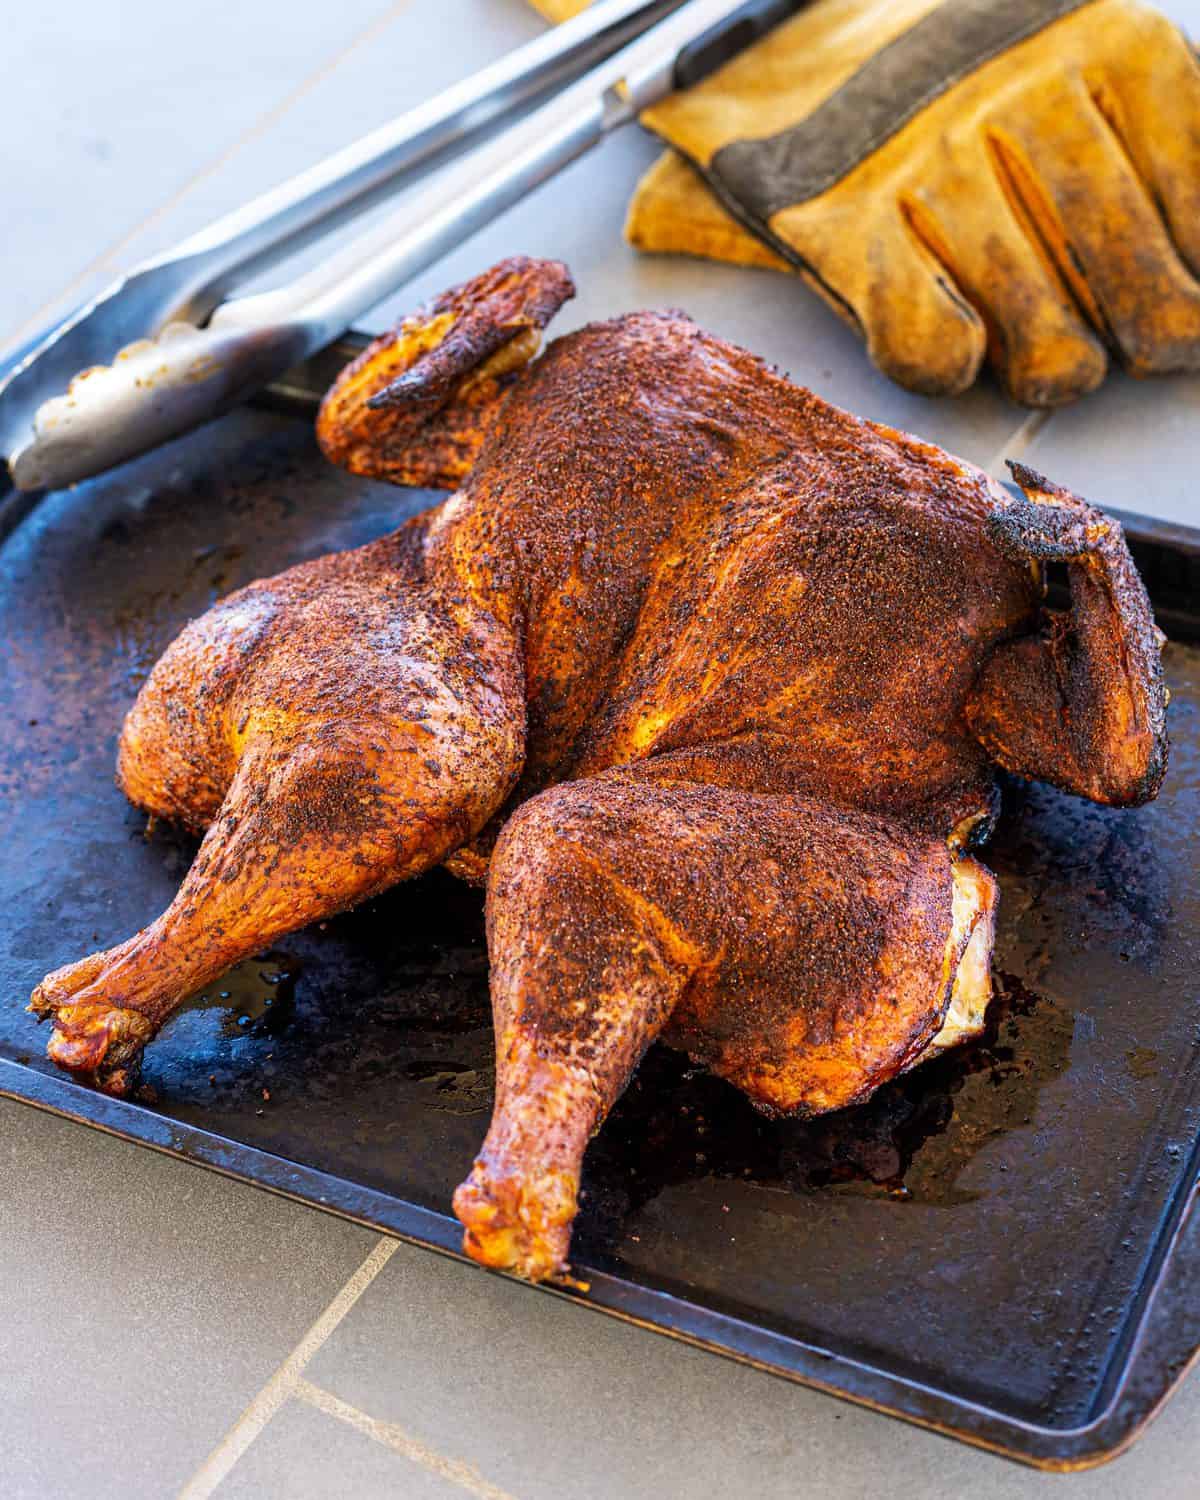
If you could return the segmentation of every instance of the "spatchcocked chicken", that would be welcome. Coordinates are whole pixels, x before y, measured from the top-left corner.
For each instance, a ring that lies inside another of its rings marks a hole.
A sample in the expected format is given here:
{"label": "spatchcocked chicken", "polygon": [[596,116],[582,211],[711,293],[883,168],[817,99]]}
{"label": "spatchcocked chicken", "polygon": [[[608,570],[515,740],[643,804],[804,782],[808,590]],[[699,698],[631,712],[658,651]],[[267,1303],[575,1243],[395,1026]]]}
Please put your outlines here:
{"label": "spatchcocked chicken", "polygon": [[[535,1279],[565,1267],[583,1152],[655,1037],[690,1053],[774,1115],[835,1110],[983,1027],[996,883],[967,850],[984,839],[996,814],[995,767],[1113,805],[1153,798],[1166,758],[1159,635],[1118,525],[1067,491],[1014,466],[1024,499],[930,444],[841,412],[675,312],[630,314],[571,333],[534,361],[540,330],[574,289],[563,265],[514,258],[444,296],[367,349],[327,395],[317,426],[325,454],[354,472],[455,492],[386,538],[249,585],[188,626],[159,662],[127,717],[119,748],[119,782],[136,805],[205,834],[196,859],[170,909],[131,939],[47,976],[30,1007],[54,1022],[50,1056],[110,1092],[128,1089],[143,1049],[182,999],[281,936],[439,864],[486,886],[497,1065],[495,1112],[478,1160],[454,1198],[470,1255]],[[1048,563],[1066,564],[1070,609],[1046,609],[1042,576]]]}

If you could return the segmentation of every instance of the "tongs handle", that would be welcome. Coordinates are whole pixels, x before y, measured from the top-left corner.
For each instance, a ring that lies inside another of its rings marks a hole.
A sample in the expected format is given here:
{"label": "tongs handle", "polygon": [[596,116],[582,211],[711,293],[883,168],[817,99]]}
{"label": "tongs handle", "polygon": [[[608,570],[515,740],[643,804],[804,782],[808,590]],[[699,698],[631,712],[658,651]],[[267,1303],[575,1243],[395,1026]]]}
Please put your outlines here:
{"label": "tongs handle", "polygon": [[681,49],[674,64],[674,89],[686,89],[701,81],[733,57],[750,46],[802,5],[796,0],[781,4],[781,0],[749,0],[734,16],[724,18]]}

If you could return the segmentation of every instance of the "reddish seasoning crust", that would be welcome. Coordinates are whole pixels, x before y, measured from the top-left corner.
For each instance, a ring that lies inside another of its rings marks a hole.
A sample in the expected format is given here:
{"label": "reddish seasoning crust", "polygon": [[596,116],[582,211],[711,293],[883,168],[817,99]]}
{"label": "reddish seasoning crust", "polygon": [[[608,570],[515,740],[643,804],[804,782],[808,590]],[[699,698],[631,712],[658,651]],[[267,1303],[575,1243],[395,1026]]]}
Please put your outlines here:
{"label": "reddish seasoning crust", "polygon": [[[451,488],[469,472],[506,391],[537,348],[539,332],[576,290],[569,273],[562,263],[513,257],[498,264],[473,281],[447,291],[391,331],[374,340],[344,371],[321,405],[316,427],[319,444],[331,463],[407,485]],[[514,358],[494,361],[494,373],[488,373],[488,362],[508,346]]]}
{"label": "reddish seasoning crust", "polygon": [[[147,681],[122,733],[120,780],[138,805],[210,830],[174,905],[141,935],[48,977],[32,1007],[57,1021],[50,1054],[116,1092],[128,1086],[141,1042],[188,992],[277,937],[438,862],[487,884],[497,1034],[497,1105],[482,1153],[455,1200],[472,1256],[538,1278],[565,1266],[583,1150],[651,1039],[660,1034],[732,1079],[769,1112],[814,1112],[858,1100],[932,1046],[971,951],[985,974],[996,888],[984,870],[946,847],[970,823],[979,837],[995,811],[994,764],[1117,804],[1153,796],[1164,767],[1163,693],[1150,611],[1117,528],[1072,496],[1020,471],[1027,503],[933,446],[837,410],[676,313],[630,315],[572,333],[521,374],[512,370],[570,282],[555,263],[510,261],[441,299],[347,369],[322,406],[323,447],[352,469],[406,482],[462,482],[456,495],[380,543],[305,565],[233,595],[183,632]],[[1051,544],[1068,563],[1074,597],[1069,616],[1044,611],[1037,562]]]}
{"label": "reddish seasoning crust", "polygon": [[[608,1048],[610,1028],[595,1026],[602,995],[620,1010],[628,1001],[624,986],[613,989],[613,968],[634,930],[653,953],[661,1001],[643,1021],[738,1085],[768,1112],[809,1114],[855,1102],[896,1071],[937,1030],[950,994],[944,967],[952,863],[945,839],[915,834],[895,821],[810,801],[688,781],[667,758],[557,787],[521,806],[509,821],[494,853],[488,912],[497,962],[492,982],[499,1028],[516,1023],[505,1007],[518,1004],[520,1025],[595,1077],[606,1110],[619,1091]],[[563,995],[589,996],[587,1016],[563,1001]]]}
{"label": "reddish seasoning crust", "polygon": [[[999,763],[1012,771],[1107,803],[1140,804],[1156,796],[1166,770],[1167,744],[1161,650],[1165,638],[1155,625],[1146,591],[1127,548],[1119,523],[1022,464],[1009,464],[1025,499],[1012,499],[989,518],[989,526],[1000,547],[1014,557],[1066,563],[1072,599],[1071,614],[1047,613],[1039,638],[1015,641],[988,661],[968,710],[971,730]],[[1036,711],[1046,720],[1044,734],[1032,743],[1022,727]]]}
{"label": "reddish seasoning crust", "polygon": [[237,591],[187,627],[158,662],[125,722],[119,744],[118,779],[130,799],[150,812],[208,832],[174,902],[162,916],[121,946],[48,975],[34,993],[31,1009],[56,1018],[51,1056],[114,1092],[124,1091],[133,1075],[128,1055],[106,1055],[105,1039],[133,1034],[112,1010],[147,1019],[151,1036],[181,1000],[278,936],[350,906],[438,863],[481,828],[503,799],[519,771],[523,720],[520,667],[512,640],[466,599],[424,585],[419,541],[429,521],[423,515],[399,532],[355,551],[317,559]]}
{"label": "reddish seasoning crust", "polygon": [[839,412],[677,314],[635,314],[558,339],[512,395],[459,497],[430,533],[430,573],[470,581],[481,601],[521,632],[528,710],[525,768],[510,806],[553,781],[673,749],[732,743],[764,764],[770,787],[923,818],[941,831],[990,802],[993,779],[988,757],[962,724],[960,710],[979,667],[998,641],[1033,624],[1041,597],[1027,566],[1000,553],[985,526],[999,493],[983,474],[930,446]]}

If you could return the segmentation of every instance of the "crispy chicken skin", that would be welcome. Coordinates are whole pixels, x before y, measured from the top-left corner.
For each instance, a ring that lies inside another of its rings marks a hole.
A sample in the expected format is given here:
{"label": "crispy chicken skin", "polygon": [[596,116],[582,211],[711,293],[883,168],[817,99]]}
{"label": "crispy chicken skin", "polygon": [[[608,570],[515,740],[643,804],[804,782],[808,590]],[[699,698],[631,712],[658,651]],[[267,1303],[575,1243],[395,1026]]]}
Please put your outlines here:
{"label": "crispy chicken skin", "polygon": [[[574,289],[561,264],[513,259],[456,289],[370,347],[333,386],[317,422],[323,451],[354,471],[457,491],[388,538],[243,588],[186,629],[157,665],[124,724],[118,778],[136,804],[206,832],[198,857],[169,911],[125,943],[49,975],[30,1008],[53,1019],[52,1057],[114,1093],[127,1089],[143,1047],[182,998],[281,935],[439,863],[486,885],[497,1059],[496,1109],[481,1153],[454,1200],[471,1256],[536,1280],[565,1268],[584,1149],[656,1036],[725,1075],[767,1113],[812,1113],[858,1102],[888,1078],[981,1029],[997,887],[964,847],[985,837],[994,814],[996,766],[1108,803],[1137,804],[1156,795],[1167,756],[1158,633],[1117,523],[1041,477],[1016,467],[1023,500],[934,446],[839,411],[676,313],[634,313],[568,335],[531,364],[539,330]],[[1071,608],[1048,611],[1040,582],[1044,562],[1066,564]]]}

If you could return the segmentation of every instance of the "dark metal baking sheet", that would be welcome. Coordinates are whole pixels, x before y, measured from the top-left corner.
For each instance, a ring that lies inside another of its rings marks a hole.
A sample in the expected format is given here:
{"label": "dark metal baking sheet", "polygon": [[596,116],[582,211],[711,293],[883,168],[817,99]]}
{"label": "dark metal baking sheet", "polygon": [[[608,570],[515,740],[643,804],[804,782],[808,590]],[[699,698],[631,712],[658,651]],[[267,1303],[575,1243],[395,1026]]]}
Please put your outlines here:
{"label": "dark metal baking sheet", "polygon": [[[1194,872],[1200,781],[1200,537],[1186,529],[1132,521],[1129,532],[1171,642],[1173,762],[1161,800],[1140,812],[1107,812],[1046,789],[1012,786],[990,855],[1004,893],[996,963],[1000,995],[986,1042],[920,1069],[861,1108],[807,1123],[767,1123],[732,1089],[657,1047],[589,1153],[574,1262],[591,1289],[559,1294],[1042,1466],[1076,1467],[1106,1459],[1135,1436],[1200,1346],[1200,1214],[1191,1212],[1200,1158],[1200,902]],[[453,1254],[459,1234],[446,1209],[488,1122],[491,1050],[480,895],[439,872],[285,942],[184,1008],[149,1052],[141,1101],[111,1101],[55,1073],[24,1001],[45,970],[130,933],[166,905],[193,851],[188,841],[161,827],[151,835],[112,784],[115,733],[142,679],[181,624],[231,588],[302,559],[374,538],[433,497],[347,478],[319,460],[306,419],[258,408],[241,411],[110,476],[46,498],[22,516],[0,504],[0,994],[0,1092]]]}

